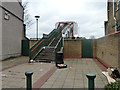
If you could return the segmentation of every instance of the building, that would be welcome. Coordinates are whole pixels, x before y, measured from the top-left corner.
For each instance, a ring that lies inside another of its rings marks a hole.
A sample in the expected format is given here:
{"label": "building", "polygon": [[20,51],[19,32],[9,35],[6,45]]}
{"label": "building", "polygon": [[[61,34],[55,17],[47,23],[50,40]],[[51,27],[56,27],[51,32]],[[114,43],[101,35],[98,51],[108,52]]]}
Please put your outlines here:
{"label": "building", "polygon": [[14,0],[14,3],[13,1],[9,2],[5,2],[5,0],[3,1],[0,0],[0,21],[2,21],[2,25],[1,23],[2,28],[0,28],[0,43],[1,41],[0,46],[0,60],[3,60],[10,57],[19,56],[21,55],[22,40],[24,39],[24,33],[23,35],[24,31],[23,16],[23,8],[20,1],[18,0]]}
{"label": "building", "polygon": [[[107,2],[107,17],[108,17],[108,21],[105,21],[104,25],[105,24],[105,35],[108,35],[120,31],[120,1],[119,0],[113,0],[113,1],[110,0],[108,0],[108,2]],[[117,28],[117,30],[115,30],[115,26]],[[116,19],[116,22],[115,22],[115,19]],[[115,17],[113,18],[113,16]],[[115,2],[112,2],[115,1]],[[114,4],[114,7],[113,4]],[[117,23],[115,24],[115,23]]]}

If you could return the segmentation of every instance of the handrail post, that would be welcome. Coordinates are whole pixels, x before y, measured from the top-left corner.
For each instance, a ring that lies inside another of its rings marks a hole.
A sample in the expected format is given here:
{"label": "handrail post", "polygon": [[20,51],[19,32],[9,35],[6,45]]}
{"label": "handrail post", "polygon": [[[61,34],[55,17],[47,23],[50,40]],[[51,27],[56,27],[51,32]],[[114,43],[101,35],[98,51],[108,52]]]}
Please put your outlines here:
{"label": "handrail post", "polygon": [[88,79],[88,89],[90,90],[94,90],[94,80],[96,76],[96,74],[86,74],[86,75]]}
{"label": "handrail post", "polygon": [[31,51],[29,47],[29,61],[28,61],[30,64],[31,56]]}
{"label": "handrail post", "polygon": [[26,77],[26,82],[27,88],[26,86],[27,90],[32,90],[32,76],[33,72],[31,71],[27,71],[29,72],[25,72],[25,74],[27,78]]}

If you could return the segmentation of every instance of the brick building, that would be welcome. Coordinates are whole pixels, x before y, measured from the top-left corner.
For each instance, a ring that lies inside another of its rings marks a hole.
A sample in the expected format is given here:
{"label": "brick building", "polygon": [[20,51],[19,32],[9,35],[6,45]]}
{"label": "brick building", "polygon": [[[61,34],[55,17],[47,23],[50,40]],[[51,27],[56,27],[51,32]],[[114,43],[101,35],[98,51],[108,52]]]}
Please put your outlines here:
{"label": "brick building", "polygon": [[6,59],[7,58],[21,55],[22,40],[24,39],[24,35],[23,32],[24,34],[23,30],[24,32],[23,17],[23,8],[20,1],[18,0],[14,0],[14,3],[13,1],[9,2],[2,1],[0,0],[0,19],[2,22],[1,27],[3,28],[0,28],[0,60]]}
{"label": "brick building", "polygon": [[[108,21],[105,21],[105,35],[111,34],[115,32],[115,18],[114,20],[113,16],[113,12],[116,19],[117,25],[117,32],[120,31],[120,1],[119,0],[115,0],[114,7],[113,7],[113,2],[112,0],[108,0],[107,5],[107,13]],[[113,8],[115,8],[114,9],[114,13],[113,11]]]}

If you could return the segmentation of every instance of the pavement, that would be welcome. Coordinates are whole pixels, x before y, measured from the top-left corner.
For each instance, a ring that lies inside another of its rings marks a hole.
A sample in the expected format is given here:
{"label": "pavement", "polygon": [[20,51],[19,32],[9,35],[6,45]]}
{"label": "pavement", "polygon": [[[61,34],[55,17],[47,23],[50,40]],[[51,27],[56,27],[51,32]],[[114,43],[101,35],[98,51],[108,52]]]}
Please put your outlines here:
{"label": "pavement", "polygon": [[55,73],[43,84],[41,88],[88,88],[88,80],[86,76],[86,74],[91,73],[92,73],[96,74],[95,83],[95,88],[104,88],[104,86],[108,83],[106,78],[102,73],[102,71],[94,61],[93,59],[65,59],[65,62],[68,66],[68,68],[62,69],[57,69]]}
{"label": "pavement", "polygon": [[[31,71],[33,72],[32,79],[32,83],[34,87],[34,85],[36,86],[38,80],[42,77],[42,80],[46,81],[47,80],[43,78],[45,78],[44,75],[50,76],[50,75],[46,73],[49,72],[53,69],[54,69],[55,65],[54,63],[28,63],[28,59],[30,58],[26,57],[17,57],[19,58],[9,59],[11,60],[6,60],[2,62],[2,88],[26,88],[26,79],[25,72],[27,71]],[[44,82],[42,81],[41,84],[42,82],[41,86]]]}
{"label": "pavement", "polygon": [[5,59],[7,60],[2,61],[2,71],[8,69],[8,68],[16,66],[20,64],[27,63],[29,61],[29,57],[27,56],[18,56],[20,57]]}
{"label": "pavement", "polygon": [[29,58],[27,57],[20,57],[16,58],[9,60],[2,61],[2,88],[26,88],[26,79],[25,72],[28,71],[32,71],[33,73],[32,78],[32,82],[33,88],[88,88],[88,80],[85,74],[92,73],[96,74],[95,83],[95,88],[104,88],[104,86],[108,83],[106,78],[102,73],[102,71],[99,66],[95,63],[93,59],[65,59],[65,64],[69,65],[68,66],[67,68],[62,69],[58,69],[56,68],[54,63],[27,63]]}

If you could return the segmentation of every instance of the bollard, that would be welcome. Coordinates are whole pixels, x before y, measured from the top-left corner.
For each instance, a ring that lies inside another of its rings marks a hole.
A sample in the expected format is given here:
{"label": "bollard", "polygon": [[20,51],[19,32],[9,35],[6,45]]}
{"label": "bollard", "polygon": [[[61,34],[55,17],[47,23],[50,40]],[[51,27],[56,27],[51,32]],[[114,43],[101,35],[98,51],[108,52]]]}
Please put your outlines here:
{"label": "bollard", "polygon": [[32,90],[32,76],[33,72],[31,71],[27,71],[29,72],[25,72],[25,74],[27,78],[26,77],[26,82],[27,90]]}
{"label": "bollard", "polygon": [[90,90],[94,90],[94,80],[96,76],[96,74],[86,74],[86,75],[88,79],[88,89]]}
{"label": "bollard", "polygon": [[63,52],[60,51],[56,53],[56,65],[59,64],[64,64],[63,57]]}

